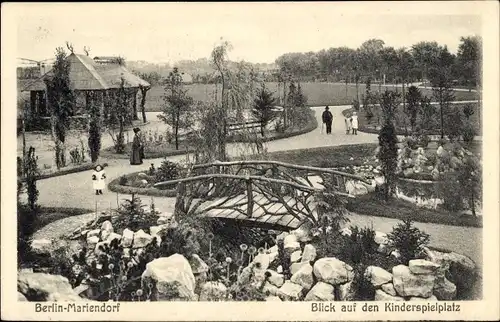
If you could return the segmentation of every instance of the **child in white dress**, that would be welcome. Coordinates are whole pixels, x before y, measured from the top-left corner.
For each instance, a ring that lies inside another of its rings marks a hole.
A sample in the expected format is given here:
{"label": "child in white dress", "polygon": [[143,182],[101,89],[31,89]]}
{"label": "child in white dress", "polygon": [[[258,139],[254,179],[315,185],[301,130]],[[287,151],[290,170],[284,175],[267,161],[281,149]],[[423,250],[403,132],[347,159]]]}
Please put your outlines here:
{"label": "child in white dress", "polygon": [[105,183],[106,175],[104,170],[102,166],[98,164],[95,168],[94,172],[92,173],[93,187],[96,192],[96,195],[102,195],[104,191],[102,191],[105,187]]}

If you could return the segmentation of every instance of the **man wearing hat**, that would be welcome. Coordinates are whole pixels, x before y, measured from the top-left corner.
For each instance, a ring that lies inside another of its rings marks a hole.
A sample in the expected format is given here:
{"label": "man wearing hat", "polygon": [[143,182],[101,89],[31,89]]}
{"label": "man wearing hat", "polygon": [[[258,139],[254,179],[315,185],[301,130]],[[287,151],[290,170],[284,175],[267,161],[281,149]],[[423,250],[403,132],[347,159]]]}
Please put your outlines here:
{"label": "man wearing hat", "polygon": [[322,114],[322,120],[323,122],[326,126],[326,132],[327,134],[331,134],[332,127],[333,117],[332,113],[329,111],[329,107],[327,106],[326,105],[325,110]]}

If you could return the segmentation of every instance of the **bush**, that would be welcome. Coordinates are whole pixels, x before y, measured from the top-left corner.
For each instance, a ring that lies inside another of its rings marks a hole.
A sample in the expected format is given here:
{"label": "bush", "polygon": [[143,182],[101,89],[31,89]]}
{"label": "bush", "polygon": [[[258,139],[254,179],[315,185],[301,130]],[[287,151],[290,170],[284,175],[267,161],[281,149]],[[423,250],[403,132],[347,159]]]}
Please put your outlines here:
{"label": "bush", "polygon": [[413,226],[413,222],[407,218],[406,220],[394,227],[392,231],[388,236],[390,246],[398,250],[401,256],[400,260],[403,265],[408,265],[409,261],[416,258],[421,258],[423,253],[423,247],[427,246],[430,240],[430,236],[426,233]]}
{"label": "bush", "polygon": [[179,166],[177,163],[169,161],[170,160],[165,159],[160,166],[156,170],[154,174],[154,179],[155,183],[177,179],[179,176],[180,171]]}
{"label": "bush", "polygon": [[463,140],[467,143],[469,143],[473,141],[476,134],[476,132],[473,126],[469,123],[464,127],[462,135]]}
{"label": "bush", "polygon": [[146,212],[140,198],[132,195],[131,199],[126,199],[120,206],[117,211],[118,216],[114,216],[112,221],[116,231],[120,233],[126,228],[136,231],[141,229],[145,230],[150,228],[149,227],[156,224],[157,219],[157,215],[150,212]]}
{"label": "bush", "polygon": [[119,180],[119,185],[127,185],[128,181],[127,177],[125,176],[121,176]]}
{"label": "bush", "polygon": [[456,212],[462,210],[464,207],[464,195],[461,183],[460,182],[460,174],[456,172],[449,172],[441,174],[441,178],[436,184],[437,188],[437,192],[439,196],[443,201],[442,207],[446,210]]}

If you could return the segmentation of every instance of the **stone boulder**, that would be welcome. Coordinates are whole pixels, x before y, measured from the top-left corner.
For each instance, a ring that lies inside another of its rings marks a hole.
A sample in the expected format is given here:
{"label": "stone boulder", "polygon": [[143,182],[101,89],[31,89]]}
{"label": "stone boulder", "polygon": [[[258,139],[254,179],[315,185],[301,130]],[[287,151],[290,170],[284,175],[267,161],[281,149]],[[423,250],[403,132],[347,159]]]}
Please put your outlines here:
{"label": "stone boulder", "polygon": [[392,296],[397,296],[396,290],[395,289],[392,283],[389,283],[381,285],[381,289],[386,293]]}
{"label": "stone boulder", "polygon": [[288,300],[297,301],[302,299],[303,295],[303,287],[290,281],[286,281],[283,285],[283,286],[279,288],[278,295],[282,300]]}
{"label": "stone boulder", "polygon": [[440,267],[440,265],[427,260],[419,259],[409,260],[409,267],[410,271],[414,274],[433,274],[437,272],[437,271]]}
{"label": "stone boulder", "polygon": [[153,236],[159,236],[159,233],[166,229],[167,227],[168,226],[164,224],[162,225],[152,226],[148,229],[150,229],[150,235]]}
{"label": "stone boulder", "polygon": [[304,245],[304,249],[302,255],[301,262],[310,262],[315,260],[317,255],[317,253],[316,249],[313,245],[309,244]]}
{"label": "stone boulder", "polygon": [[266,282],[263,287],[262,290],[263,293],[269,295],[275,296],[279,296],[280,292],[278,287],[269,283],[270,282]]}
{"label": "stone boulder", "polygon": [[87,241],[87,247],[90,249],[95,247],[99,242],[99,237],[97,236],[90,236],[92,237],[88,237],[86,243]]}
{"label": "stone boulder", "polygon": [[99,229],[96,229],[92,230],[88,231],[88,232],[86,236],[87,238],[95,236],[99,237],[100,236],[101,230]]}
{"label": "stone boulder", "polygon": [[110,242],[116,239],[119,240],[121,240],[122,236],[119,234],[113,232],[108,236],[107,241]]}
{"label": "stone boulder", "polygon": [[338,291],[338,301],[353,301],[355,297],[355,290],[352,282],[348,282],[348,283],[341,284],[336,286],[336,287]]}
{"label": "stone boulder", "polygon": [[388,283],[392,281],[392,274],[384,269],[376,266],[368,266],[365,272],[365,276],[371,283],[374,287],[379,287],[383,284],[384,284]]}
{"label": "stone boulder", "polygon": [[265,270],[267,270],[269,266],[272,261],[271,259],[272,259],[270,255],[265,253],[261,254],[260,253],[254,258],[253,263],[260,267],[260,269]]}
{"label": "stone boulder", "polygon": [[31,248],[34,253],[39,254],[49,254],[52,252],[53,248],[53,244],[52,240],[46,239],[36,239],[31,242]]}
{"label": "stone boulder", "polygon": [[122,235],[121,244],[122,246],[127,248],[132,246],[134,236],[134,232],[131,230],[127,228],[123,231]]}
{"label": "stone boulder", "polygon": [[306,290],[310,290],[314,283],[313,271],[313,267],[311,265],[307,264],[308,265],[304,265],[294,274],[293,274],[290,280],[292,282],[300,285]]}
{"label": "stone boulder", "polygon": [[155,292],[154,297],[158,300],[170,300],[174,299],[189,300],[195,300],[195,278],[188,260],[183,256],[179,254],[175,254],[168,257],[159,258],[152,261],[146,265],[146,269],[142,275],[142,284],[145,285],[152,282],[155,287]]}
{"label": "stone boulder", "polygon": [[334,285],[342,284],[350,281],[353,279],[354,275],[352,267],[336,258],[322,258],[315,262],[314,267],[314,274],[318,280]]}
{"label": "stone boulder", "polygon": [[288,234],[284,239],[284,250],[290,254],[298,250],[300,250],[300,244],[298,241],[296,236],[292,234]]}
{"label": "stone boulder", "polygon": [[457,289],[456,285],[451,282],[445,277],[439,277],[441,278],[437,278],[434,286],[433,293],[437,298],[437,299],[442,300],[448,301],[453,300],[456,298],[457,293]]}
{"label": "stone boulder", "polygon": [[380,290],[376,290],[374,300],[377,301],[404,301],[404,298],[397,296],[393,296],[384,292],[385,291]]}
{"label": "stone boulder", "polygon": [[334,295],[334,287],[331,285],[327,283],[321,282],[317,282],[307,294],[304,300],[307,301],[333,301],[335,300]]}
{"label": "stone boulder", "polygon": [[290,267],[290,272],[292,275],[296,273],[299,269],[305,265],[310,265],[309,262],[301,262],[297,263],[292,263]]}
{"label": "stone boulder", "polygon": [[389,241],[387,234],[379,231],[375,231],[374,241],[378,244],[381,245],[381,244],[386,245],[390,242]]}
{"label": "stone boulder", "polygon": [[200,296],[199,297],[199,301],[220,301],[225,299],[227,295],[227,289],[225,285],[220,282],[206,282],[201,288]]}
{"label": "stone boulder", "polygon": [[297,229],[292,231],[291,234],[295,235],[297,240],[297,241],[305,243],[305,242],[309,242],[312,240],[312,236],[309,228],[305,226],[307,224],[305,224],[303,225]]}
{"label": "stone boulder", "polygon": [[35,301],[39,302],[44,301],[64,302],[71,301],[85,301],[85,299],[81,298],[72,288],[67,278],[59,275],[53,275],[42,273],[19,272],[17,282],[17,290],[22,294],[30,301]]}
{"label": "stone boulder", "polygon": [[302,257],[302,252],[299,250],[298,250],[294,252],[290,255],[290,260],[292,263],[299,262]]}
{"label": "stone boulder", "polygon": [[107,220],[103,222],[101,226],[101,231],[105,231],[114,232],[114,229],[112,225],[111,221]]}
{"label": "stone boulder", "polygon": [[419,275],[413,274],[410,270],[408,266],[402,265],[394,266],[392,270],[393,278],[393,284],[396,291],[398,295],[405,297],[414,296],[426,298],[430,297],[432,295],[435,279],[435,275]]}
{"label": "stone boulder", "polygon": [[269,283],[277,287],[281,287],[284,283],[285,282],[283,274],[280,274],[275,271],[272,270],[268,270],[266,271],[269,276],[267,280]]}
{"label": "stone boulder", "polygon": [[134,233],[133,240],[133,248],[142,248],[148,245],[152,241],[153,237],[150,235],[146,233],[145,233],[142,229]]}
{"label": "stone boulder", "polygon": [[347,192],[351,195],[357,196],[367,194],[368,192],[368,190],[366,186],[362,183],[357,181],[348,180],[345,185],[346,189]]}

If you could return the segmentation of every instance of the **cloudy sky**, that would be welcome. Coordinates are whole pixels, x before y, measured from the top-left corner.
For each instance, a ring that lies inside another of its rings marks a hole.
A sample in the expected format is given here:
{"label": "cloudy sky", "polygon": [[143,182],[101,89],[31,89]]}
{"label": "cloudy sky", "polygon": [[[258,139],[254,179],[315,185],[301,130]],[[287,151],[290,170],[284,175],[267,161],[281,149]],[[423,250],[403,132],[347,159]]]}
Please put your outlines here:
{"label": "cloudy sky", "polygon": [[378,2],[374,4],[358,3],[216,3],[114,4],[35,4],[25,5],[18,11],[17,36],[17,57],[39,60],[53,57],[56,46],[64,46],[66,41],[73,43],[76,52],[83,53],[83,46],[91,47],[91,56],[104,55],[120,55],[129,60],[144,60],[154,62],[173,62],[183,59],[193,59],[208,57],[213,47],[222,37],[234,46],[229,57],[234,60],[243,59],[252,62],[272,62],[280,55],[287,52],[317,51],[325,48],[345,46],[356,48],[364,41],[371,38],[383,39],[387,45],[396,47],[409,46],[419,41],[430,40],[447,45],[452,52],[456,51],[461,36],[481,34],[481,18],[469,7],[461,7],[460,3],[440,11],[439,7],[416,3],[400,5]]}

